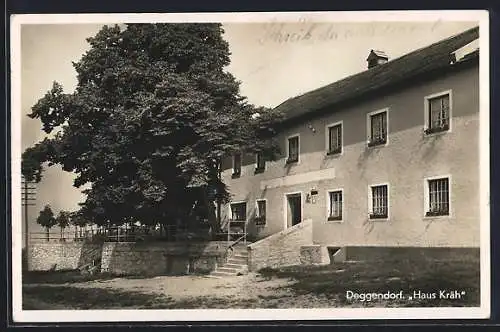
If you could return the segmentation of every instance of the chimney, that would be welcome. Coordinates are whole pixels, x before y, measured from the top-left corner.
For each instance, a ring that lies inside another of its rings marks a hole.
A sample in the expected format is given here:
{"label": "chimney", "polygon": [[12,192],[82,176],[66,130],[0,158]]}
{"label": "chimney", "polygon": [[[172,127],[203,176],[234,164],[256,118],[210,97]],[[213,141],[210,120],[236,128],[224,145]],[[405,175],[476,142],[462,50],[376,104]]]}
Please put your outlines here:
{"label": "chimney", "polygon": [[378,65],[386,63],[389,59],[385,52],[377,50],[371,50],[367,59],[368,65],[368,69],[372,68]]}

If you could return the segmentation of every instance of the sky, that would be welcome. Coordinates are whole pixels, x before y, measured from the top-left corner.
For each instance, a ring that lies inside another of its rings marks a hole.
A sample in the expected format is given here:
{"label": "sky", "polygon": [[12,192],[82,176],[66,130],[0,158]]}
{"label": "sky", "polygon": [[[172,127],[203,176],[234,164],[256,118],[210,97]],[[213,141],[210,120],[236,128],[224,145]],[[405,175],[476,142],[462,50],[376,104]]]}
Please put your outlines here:
{"label": "sky", "polygon": [[[371,49],[383,50],[390,60],[475,26],[477,22],[453,22],[440,20],[427,22],[308,23],[224,23],[224,37],[230,45],[231,63],[227,68],[241,83],[241,93],[252,103],[259,106],[275,107],[287,99],[315,89],[366,69],[366,59]],[[76,74],[71,63],[78,61],[89,46],[85,38],[95,35],[103,25],[97,24],[31,24],[21,26],[21,108],[22,116],[21,151],[44,138],[40,121],[26,117],[32,107],[50,88],[55,80],[63,85],[65,92],[71,93],[76,85]],[[45,170],[44,177],[37,187],[37,205],[29,210],[30,232],[42,232],[34,220],[44,205],[49,204],[56,213],[60,210],[76,210],[79,202],[84,200],[81,190],[72,186],[74,176],[54,166]]]}

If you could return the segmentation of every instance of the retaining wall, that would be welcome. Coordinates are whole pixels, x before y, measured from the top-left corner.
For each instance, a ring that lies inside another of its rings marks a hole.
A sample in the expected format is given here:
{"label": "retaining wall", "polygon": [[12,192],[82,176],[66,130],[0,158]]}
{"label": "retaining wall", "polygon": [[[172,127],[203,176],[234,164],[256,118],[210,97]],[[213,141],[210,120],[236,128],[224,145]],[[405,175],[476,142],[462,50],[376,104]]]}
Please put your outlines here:
{"label": "retaining wall", "polygon": [[102,254],[101,271],[119,275],[178,275],[196,273],[208,273],[214,270],[220,264],[224,264],[226,260],[227,250],[227,242],[221,241],[211,241],[204,243],[160,242],[151,243],[143,242],[108,242],[104,244]]}
{"label": "retaining wall", "polygon": [[250,271],[256,271],[262,268],[267,267],[274,268],[301,264],[301,246],[312,245],[312,220],[306,220],[298,224],[285,230],[269,236],[248,246],[248,262]]}
{"label": "retaining wall", "polygon": [[28,248],[28,255],[27,260],[28,266],[28,270],[33,271],[64,270],[74,270],[91,263],[95,260],[100,260],[102,251],[102,245],[98,244],[92,244],[81,242],[72,242],[70,243],[41,243],[31,244]]}

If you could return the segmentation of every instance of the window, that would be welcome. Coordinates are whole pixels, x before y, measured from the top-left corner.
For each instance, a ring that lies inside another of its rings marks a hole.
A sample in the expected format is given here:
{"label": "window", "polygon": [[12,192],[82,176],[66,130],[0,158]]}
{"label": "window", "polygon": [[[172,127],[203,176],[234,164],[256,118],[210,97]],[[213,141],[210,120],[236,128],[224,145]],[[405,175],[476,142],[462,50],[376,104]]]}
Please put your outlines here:
{"label": "window", "polygon": [[388,123],[388,113],[385,109],[384,111],[380,111],[374,112],[368,114],[368,146],[372,146],[383,145],[387,143]]}
{"label": "window", "polygon": [[259,153],[256,154],[256,166],[255,173],[260,173],[264,171],[265,169],[265,159],[263,154],[259,152]]}
{"label": "window", "polygon": [[246,202],[240,202],[238,203],[231,203],[231,219],[237,221],[245,221],[246,219]]}
{"label": "window", "polygon": [[299,158],[299,135],[288,138],[288,154],[287,163],[289,163],[298,162]]}
{"label": "window", "polygon": [[433,179],[427,180],[428,186],[428,205],[426,213],[426,216],[440,216],[449,215],[449,207],[450,203],[449,194],[449,178],[439,178],[437,179]]}
{"label": "window", "polygon": [[388,186],[386,185],[371,186],[371,206],[370,219],[383,219],[388,218]]}
{"label": "window", "polygon": [[340,123],[338,124],[332,125],[328,127],[327,133],[328,137],[328,141],[327,146],[328,150],[327,154],[338,154],[342,152],[342,124]]}
{"label": "window", "polygon": [[450,113],[451,109],[450,104],[450,92],[439,95],[426,98],[426,128],[425,133],[429,134],[448,131],[450,127]]}
{"label": "window", "polygon": [[266,223],[266,200],[257,200],[256,209],[255,224],[258,225],[265,225]]}
{"label": "window", "polygon": [[329,209],[328,220],[331,221],[338,221],[342,220],[343,214],[343,195],[341,190],[337,190],[339,191],[332,191],[328,193],[329,201]]}
{"label": "window", "polygon": [[235,153],[233,156],[233,178],[238,177],[241,175],[241,153]]}

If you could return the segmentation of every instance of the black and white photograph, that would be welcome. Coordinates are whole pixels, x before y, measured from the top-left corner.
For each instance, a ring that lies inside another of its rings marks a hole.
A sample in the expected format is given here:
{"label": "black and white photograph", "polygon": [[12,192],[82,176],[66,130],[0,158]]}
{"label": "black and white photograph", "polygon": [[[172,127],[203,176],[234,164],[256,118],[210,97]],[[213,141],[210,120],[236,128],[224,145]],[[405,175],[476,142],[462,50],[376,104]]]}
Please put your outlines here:
{"label": "black and white photograph", "polygon": [[15,322],[130,321],[187,321],[488,318],[490,313],[489,152],[489,20],[487,11],[330,12],[133,14],[64,14],[14,15],[11,26],[12,296]]}

